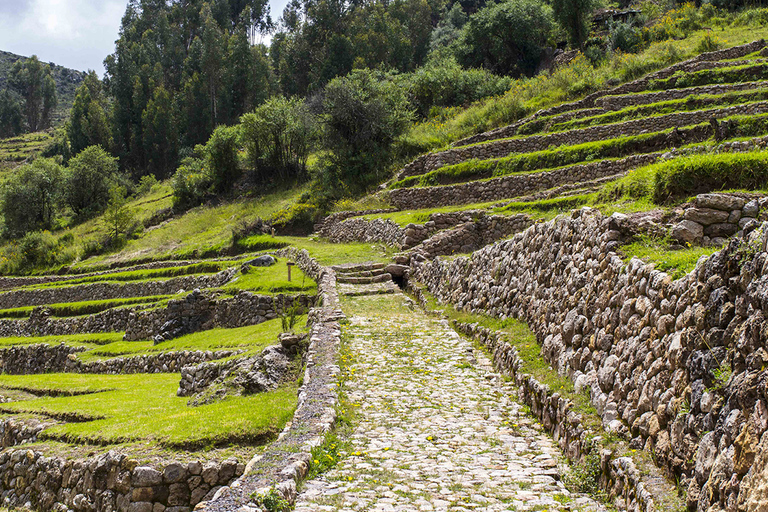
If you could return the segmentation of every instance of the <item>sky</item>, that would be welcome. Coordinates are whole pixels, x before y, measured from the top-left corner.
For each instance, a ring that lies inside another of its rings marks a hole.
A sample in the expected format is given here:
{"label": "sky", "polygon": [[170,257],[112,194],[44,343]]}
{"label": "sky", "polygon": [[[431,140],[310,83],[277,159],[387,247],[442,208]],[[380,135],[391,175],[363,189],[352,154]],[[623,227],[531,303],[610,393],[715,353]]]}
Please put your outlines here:
{"label": "sky", "polygon": [[[118,36],[121,21],[128,0],[0,0],[0,50],[26,56],[37,55],[41,61],[50,62],[81,71],[94,70],[102,77],[104,71],[103,61],[106,56],[114,52],[114,43]],[[276,19],[281,15],[287,0],[270,0],[272,18]]]}

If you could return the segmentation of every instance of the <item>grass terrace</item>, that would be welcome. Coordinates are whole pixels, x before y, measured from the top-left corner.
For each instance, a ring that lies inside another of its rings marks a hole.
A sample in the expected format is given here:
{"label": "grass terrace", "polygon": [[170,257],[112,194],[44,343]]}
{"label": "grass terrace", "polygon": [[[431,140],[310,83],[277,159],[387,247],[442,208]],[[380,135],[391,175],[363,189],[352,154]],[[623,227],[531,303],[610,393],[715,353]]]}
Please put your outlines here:
{"label": "grass terrace", "polygon": [[23,390],[37,397],[0,405],[0,412],[12,414],[24,413],[63,420],[78,419],[47,428],[39,436],[41,440],[55,440],[77,443],[104,445],[132,442],[153,442],[165,447],[194,449],[234,443],[245,444],[259,444],[276,435],[290,418],[297,403],[296,385],[286,386],[275,391],[249,396],[230,397],[215,403],[195,407],[187,406],[187,398],[175,396],[179,380],[178,374],[95,375],[69,374],[49,374],[36,376],[0,375],[0,394],[5,390]]}
{"label": "grass terrace", "polygon": [[19,346],[35,344],[42,344],[57,345],[63,343],[71,346],[91,349],[117,342],[122,341],[124,333],[120,332],[115,332],[111,333],[80,334],[74,335],[58,335],[31,337],[0,337],[0,348],[7,348],[11,346]]}
{"label": "grass terrace", "polygon": [[[123,299],[119,299],[73,302],[69,303],[50,304],[44,306],[50,309],[53,317],[71,317],[98,313],[109,309],[140,304],[147,304],[158,305],[166,301],[172,296],[166,295],[158,296],[136,297]],[[26,306],[22,307],[4,309],[0,310],[0,318],[26,318],[36,306]]]}

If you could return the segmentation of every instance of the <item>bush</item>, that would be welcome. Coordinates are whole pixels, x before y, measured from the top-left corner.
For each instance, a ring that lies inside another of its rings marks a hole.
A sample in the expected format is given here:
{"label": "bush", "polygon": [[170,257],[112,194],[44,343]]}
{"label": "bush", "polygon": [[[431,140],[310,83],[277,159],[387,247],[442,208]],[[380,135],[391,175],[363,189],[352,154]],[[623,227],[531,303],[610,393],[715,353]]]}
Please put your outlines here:
{"label": "bush", "polygon": [[247,114],[241,117],[242,138],[251,167],[259,172],[262,179],[276,179],[280,181],[306,179],[307,161],[311,147],[317,137],[317,122],[304,101],[296,98],[289,99],[281,96],[269,99],[252,113]]}
{"label": "bush", "polygon": [[73,256],[68,249],[72,240],[65,237],[57,239],[50,232],[46,231],[35,231],[28,233],[21,238],[4,246],[0,255],[0,270],[4,274],[16,274],[53,266],[71,261]]}
{"label": "bush", "polygon": [[209,192],[211,187],[211,181],[210,176],[204,171],[204,164],[202,160],[194,157],[188,157],[183,160],[181,165],[177,170],[172,179],[173,199],[173,207],[176,209],[187,209],[198,205],[202,203]]}
{"label": "bush", "polygon": [[87,217],[103,211],[109,200],[109,190],[118,180],[118,159],[110,156],[101,146],[90,146],[71,159],[65,177],[65,200],[78,218]]}
{"label": "bush", "polygon": [[533,74],[539,65],[543,49],[548,43],[554,27],[554,23],[551,8],[544,3],[533,0],[507,0],[501,3],[492,4],[471,16],[462,33],[460,54],[462,63],[467,66],[485,68],[498,74],[510,74],[516,76]]}
{"label": "bush", "polygon": [[30,231],[44,229],[51,229],[57,212],[62,193],[62,184],[63,168],[52,160],[41,158],[28,165],[24,165],[11,174],[3,186],[0,207],[5,223],[5,235],[12,237],[21,236]]}
{"label": "bush", "polygon": [[325,160],[324,179],[327,190],[333,190],[336,198],[361,192],[385,177],[392,158],[392,144],[408,127],[413,116],[405,91],[384,74],[367,70],[358,70],[346,76],[334,79],[325,88],[323,100],[323,120],[326,130],[326,145],[333,153]]}
{"label": "bush", "polygon": [[431,62],[411,74],[405,76],[411,93],[412,99],[419,114],[426,117],[434,107],[446,107],[463,106],[487,97],[503,94],[508,90],[512,80],[508,77],[497,76],[484,69],[463,69],[454,57],[449,57]]}
{"label": "bush", "polygon": [[616,22],[618,23],[611,23],[609,30],[609,36],[611,49],[620,51],[633,53],[641,49],[644,43],[642,31],[628,23]]}
{"label": "bush", "polygon": [[136,196],[143,196],[149,194],[154,188],[158,183],[158,181],[153,174],[145,175],[140,178],[136,192]]}
{"label": "bush", "polygon": [[228,127],[220,126],[215,129],[204,149],[206,170],[209,175],[215,192],[220,193],[229,192],[242,173],[238,164],[238,153],[239,127]]}

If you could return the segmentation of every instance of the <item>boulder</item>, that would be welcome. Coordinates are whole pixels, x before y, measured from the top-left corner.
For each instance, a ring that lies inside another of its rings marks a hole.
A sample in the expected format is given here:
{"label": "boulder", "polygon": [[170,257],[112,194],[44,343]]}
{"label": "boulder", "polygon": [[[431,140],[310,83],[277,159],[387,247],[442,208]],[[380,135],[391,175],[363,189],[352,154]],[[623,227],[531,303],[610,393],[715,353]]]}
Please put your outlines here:
{"label": "boulder", "polygon": [[704,227],[704,234],[713,238],[724,237],[728,237],[734,235],[738,231],[738,227],[736,224],[724,223],[718,223]]}
{"label": "boulder", "polygon": [[395,277],[400,277],[404,276],[407,271],[408,271],[410,267],[405,265],[397,264],[390,264],[385,267],[385,271]]}
{"label": "boulder", "polygon": [[702,225],[690,220],[684,220],[672,227],[671,237],[679,241],[691,244],[697,243],[701,240],[704,233],[704,229]]}
{"label": "boulder", "polygon": [[729,218],[729,213],[724,211],[708,208],[691,208],[686,210],[683,218],[706,226],[713,224],[726,222]]}
{"label": "boulder", "polygon": [[741,209],[745,206],[746,202],[744,199],[734,196],[723,194],[701,194],[696,197],[695,203],[698,208],[708,208],[725,211],[730,213],[732,210]]}
{"label": "boulder", "polygon": [[270,255],[263,255],[246,262],[245,265],[260,267],[266,267],[271,266],[277,263],[277,259]]}

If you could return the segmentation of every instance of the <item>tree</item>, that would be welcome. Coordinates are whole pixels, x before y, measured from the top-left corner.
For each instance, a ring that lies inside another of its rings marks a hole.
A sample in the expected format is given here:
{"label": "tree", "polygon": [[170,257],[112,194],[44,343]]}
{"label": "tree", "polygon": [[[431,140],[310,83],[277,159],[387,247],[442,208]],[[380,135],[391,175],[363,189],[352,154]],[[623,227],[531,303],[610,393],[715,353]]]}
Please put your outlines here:
{"label": "tree", "polygon": [[108,105],[103,95],[102,84],[95,72],[90,70],[82,85],[78,88],[67,127],[67,132],[72,152],[78,153],[89,146],[98,145],[109,149],[112,145],[112,138],[108,116]]}
{"label": "tree", "polygon": [[155,89],[153,97],[149,102],[142,115],[143,137],[143,146],[146,156],[148,173],[162,179],[170,175],[177,166],[178,158],[178,133],[177,129],[178,117],[171,93],[161,86]]}
{"label": "tree", "polygon": [[28,129],[33,132],[49,127],[53,110],[57,104],[56,86],[49,66],[40,62],[34,54],[30,59],[16,62],[11,71],[10,84],[23,98],[25,103],[24,107]]}
{"label": "tree", "polygon": [[553,27],[552,10],[545,4],[536,0],[507,0],[501,3],[491,5],[472,15],[463,29],[461,59],[464,65],[472,67],[483,67],[497,74],[510,74],[514,76],[534,73],[539,63],[543,49],[550,39]]}
{"label": "tree", "polygon": [[262,178],[275,178],[281,181],[289,179],[302,179],[306,177],[306,165],[311,146],[317,134],[317,124],[307,105],[301,100],[296,98],[289,99],[280,96],[269,99],[252,113],[246,114],[241,118],[241,133],[251,167],[260,171]]}
{"label": "tree", "polygon": [[572,46],[581,48],[589,35],[591,15],[596,6],[596,0],[553,0],[552,5],[555,18],[568,35]]}
{"label": "tree", "polygon": [[127,206],[128,202],[125,187],[117,185],[112,185],[108,191],[109,199],[104,215],[104,219],[109,227],[111,237],[114,243],[121,239],[128,231],[134,223],[134,216],[132,210]]}
{"label": "tree", "polygon": [[117,182],[118,159],[110,156],[101,146],[90,146],[72,158],[64,178],[64,192],[65,200],[77,217],[83,218],[103,211],[109,200],[109,189]]}
{"label": "tree", "polygon": [[414,117],[404,89],[381,73],[368,70],[356,70],[347,76],[334,79],[326,86],[323,97],[323,120],[326,130],[326,145],[333,152],[327,168],[349,194],[363,191],[383,176],[391,159],[391,147],[396,138],[404,132]]}
{"label": "tree", "polygon": [[210,176],[215,192],[220,193],[229,191],[240,176],[240,171],[237,154],[238,150],[239,128],[219,126],[215,129],[205,148],[205,161],[206,169]]}
{"label": "tree", "polygon": [[0,138],[6,138],[15,136],[23,132],[24,121],[22,104],[14,93],[4,89],[0,94]]}
{"label": "tree", "polygon": [[19,237],[31,231],[42,229],[51,229],[57,210],[62,190],[62,180],[63,168],[52,159],[39,158],[31,164],[22,166],[10,174],[3,187],[0,207],[5,223],[5,235],[12,237]]}

